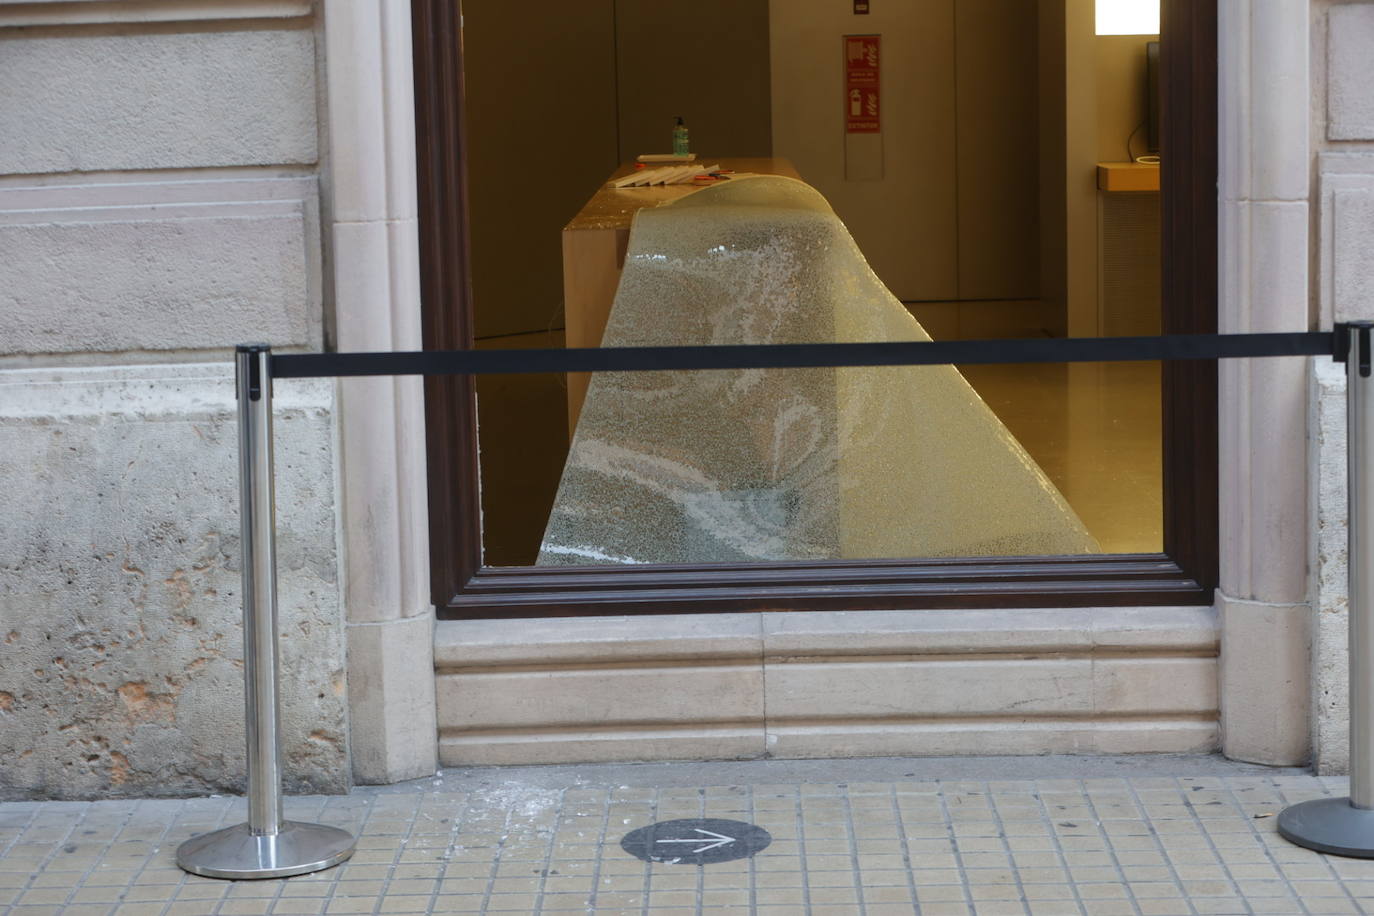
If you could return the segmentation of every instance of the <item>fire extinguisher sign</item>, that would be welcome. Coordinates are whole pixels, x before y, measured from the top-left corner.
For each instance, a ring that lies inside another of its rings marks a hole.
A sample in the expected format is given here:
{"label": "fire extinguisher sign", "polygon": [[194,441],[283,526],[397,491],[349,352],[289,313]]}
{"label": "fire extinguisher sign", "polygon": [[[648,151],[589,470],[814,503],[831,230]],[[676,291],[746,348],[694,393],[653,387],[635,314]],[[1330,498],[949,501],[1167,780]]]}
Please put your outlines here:
{"label": "fire extinguisher sign", "polygon": [[843,39],[845,84],[845,124],[847,133],[881,133],[880,96],[880,35],[845,35]]}

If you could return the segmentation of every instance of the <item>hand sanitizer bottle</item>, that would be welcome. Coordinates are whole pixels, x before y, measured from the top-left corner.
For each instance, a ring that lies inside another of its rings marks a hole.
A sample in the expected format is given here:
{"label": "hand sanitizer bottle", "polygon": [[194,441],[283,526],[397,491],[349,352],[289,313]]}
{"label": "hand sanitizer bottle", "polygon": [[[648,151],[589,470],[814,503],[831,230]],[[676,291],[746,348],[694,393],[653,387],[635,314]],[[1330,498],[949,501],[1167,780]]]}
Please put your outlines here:
{"label": "hand sanitizer bottle", "polygon": [[689,133],[682,116],[678,116],[676,120],[676,125],[672,132],[672,151],[675,156],[685,156],[689,155]]}

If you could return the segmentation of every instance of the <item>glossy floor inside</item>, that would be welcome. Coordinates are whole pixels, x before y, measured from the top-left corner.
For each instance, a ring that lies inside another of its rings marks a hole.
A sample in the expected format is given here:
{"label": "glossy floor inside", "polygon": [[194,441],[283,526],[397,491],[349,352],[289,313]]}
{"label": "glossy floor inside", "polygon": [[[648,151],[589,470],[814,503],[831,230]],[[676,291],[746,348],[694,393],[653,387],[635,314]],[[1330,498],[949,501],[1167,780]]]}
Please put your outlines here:
{"label": "glossy floor inside", "polygon": [[1162,474],[1160,366],[1157,362],[976,366],[962,367],[966,378],[1049,476],[1107,553],[1149,553],[1162,551]]}

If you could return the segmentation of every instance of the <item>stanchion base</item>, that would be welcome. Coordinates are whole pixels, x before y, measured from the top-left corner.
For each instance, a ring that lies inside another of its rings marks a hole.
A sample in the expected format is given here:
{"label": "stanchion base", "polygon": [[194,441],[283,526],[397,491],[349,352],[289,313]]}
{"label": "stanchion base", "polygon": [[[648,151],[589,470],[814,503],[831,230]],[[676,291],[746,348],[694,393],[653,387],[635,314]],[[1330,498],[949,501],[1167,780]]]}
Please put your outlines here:
{"label": "stanchion base", "polygon": [[352,835],[341,829],[317,824],[283,821],[281,831],[273,835],[258,836],[251,833],[246,823],[194,837],[179,846],[176,857],[177,865],[184,870],[200,876],[231,879],[266,879],[310,873],[337,865],[353,854],[356,841]]}
{"label": "stanchion base", "polygon": [[1348,797],[1316,799],[1292,805],[1279,814],[1277,825],[1279,834],[1291,842],[1317,851],[1351,857],[1374,858],[1374,809],[1355,808]]}

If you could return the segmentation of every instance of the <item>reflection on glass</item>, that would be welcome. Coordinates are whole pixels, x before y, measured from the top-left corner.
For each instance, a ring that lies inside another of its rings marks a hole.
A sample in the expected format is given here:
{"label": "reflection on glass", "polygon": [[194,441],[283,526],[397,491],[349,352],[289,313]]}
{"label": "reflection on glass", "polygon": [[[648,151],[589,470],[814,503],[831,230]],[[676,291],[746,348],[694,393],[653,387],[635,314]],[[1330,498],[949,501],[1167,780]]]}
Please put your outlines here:
{"label": "reflection on glass", "polygon": [[[1044,473],[954,367],[920,367],[597,374],[591,382],[539,554],[538,565],[731,562],[761,560],[1086,554],[1100,546]],[[637,215],[603,346],[929,340],[928,335],[870,269],[848,232],[820,194],[802,182],[778,177],[740,178]]]}

